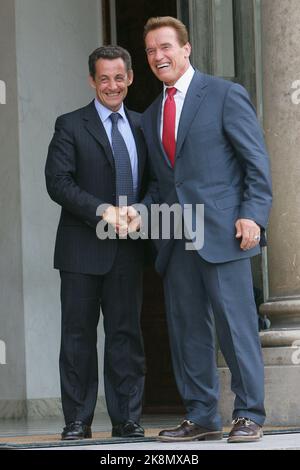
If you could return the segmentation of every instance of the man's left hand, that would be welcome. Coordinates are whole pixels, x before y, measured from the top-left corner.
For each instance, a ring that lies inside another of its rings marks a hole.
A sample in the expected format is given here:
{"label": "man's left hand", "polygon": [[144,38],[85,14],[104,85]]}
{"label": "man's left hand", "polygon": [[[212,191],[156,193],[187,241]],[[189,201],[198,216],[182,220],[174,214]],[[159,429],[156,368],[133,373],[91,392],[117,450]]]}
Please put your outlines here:
{"label": "man's left hand", "polygon": [[133,206],[129,206],[128,209],[127,213],[130,220],[130,222],[128,226],[128,233],[132,233],[138,231],[141,227],[141,216]]}
{"label": "man's left hand", "polygon": [[131,233],[135,232],[139,230],[141,225],[141,217],[137,211],[133,206],[124,207],[126,206],[120,208],[120,214],[122,215],[126,215],[127,217],[127,223],[125,224],[120,224],[117,228],[117,232],[120,238],[127,238],[127,235]]}
{"label": "man's left hand", "polygon": [[245,251],[253,248],[260,243],[260,237],[261,229],[253,220],[249,219],[238,219],[235,224],[236,230],[236,238],[241,238],[240,248]]}

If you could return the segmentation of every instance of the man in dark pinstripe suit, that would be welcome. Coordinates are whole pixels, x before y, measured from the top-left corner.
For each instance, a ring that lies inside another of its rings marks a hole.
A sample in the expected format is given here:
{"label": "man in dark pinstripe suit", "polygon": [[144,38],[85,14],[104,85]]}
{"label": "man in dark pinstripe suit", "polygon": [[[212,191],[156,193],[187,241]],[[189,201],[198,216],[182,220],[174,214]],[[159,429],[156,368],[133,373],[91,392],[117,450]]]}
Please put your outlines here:
{"label": "man in dark pinstripe suit", "polygon": [[132,180],[133,202],[139,202],[144,194],[146,150],[140,127],[140,114],[125,109],[123,102],[133,78],[130,54],[119,46],[105,46],[95,50],[89,57],[90,85],[95,89],[96,98],[85,107],[59,117],[56,122],[54,135],[49,147],[45,173],[48,193],[52,199],[62,207],[55,246],[54,267],[60,270],[61,282],[62,329],[60,367],[62,402],[66,426],[62,433],[62,439],[79,439],[91,437],[91,425],[96,404],[98,383],[97,342],[97,326],[101,307],[104,320],[105,340],[104,363],[104,380],[107,405],[113,428],[112,435],[123,437],[142,437],[145,431],[139,424],[141,412],[145,370],[143,344],[140,327],[142,289],[143,241],[127,238],[97,239],[96,226],[100,219],[96,214],[98,206],[102,204],[109,205],[101,217],[119,232],[130,219],[126,213],[118,219],[119,213],[116,183],[118,177],[124,180],[124,174],[118,176],[118,166],[112,140],[113,114],[117,117],[117,132],[129,159],[127,163]]}

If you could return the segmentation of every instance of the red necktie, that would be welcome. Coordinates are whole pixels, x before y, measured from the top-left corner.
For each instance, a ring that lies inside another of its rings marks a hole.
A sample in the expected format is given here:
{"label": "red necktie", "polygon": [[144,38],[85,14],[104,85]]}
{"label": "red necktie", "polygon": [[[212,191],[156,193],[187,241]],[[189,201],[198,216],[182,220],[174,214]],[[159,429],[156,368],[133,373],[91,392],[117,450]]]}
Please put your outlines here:
{"label": "red necktie", "polygon": [[169,159],[171,163],[172,167],[174,167],[175,153],[176,148],[175,131],[176,110],[176,106],[174,96],[178,90],[174,87],[171,87],[166,90],[168,95],[165,101],[164,107],[163,118],[163,125],[162,140],[163,146]]}

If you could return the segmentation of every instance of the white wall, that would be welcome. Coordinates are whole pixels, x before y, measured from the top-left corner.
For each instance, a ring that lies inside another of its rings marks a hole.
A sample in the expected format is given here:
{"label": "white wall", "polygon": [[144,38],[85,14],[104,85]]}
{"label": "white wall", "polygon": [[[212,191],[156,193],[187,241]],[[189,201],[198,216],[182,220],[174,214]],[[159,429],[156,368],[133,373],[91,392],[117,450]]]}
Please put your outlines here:
{"label": "white wall", "polygon": [[[86,104],[93,98],[93,93],[88,84],[88,54],[101,43],[101,15],[100,0],[15,0],[16,12],[16,42],[19,109],[20,175],[21,199],[23,280],[24,301],[27,399],[46,399],[60,396],[58,364],[60,332],[59,273],[52,268],[55,236],[60,209],[50,199],[45,191],[44,168],[48,145],[52,136],[56,117]],[[100,345],[100,366],[102,362],[102,345]],[[103,395],[103,385],[101,381],[99,393]],[[100,327],[100,344],[103,335]],[[100,380],[102,380],[102,370],[100,370]]]}
{"label": "white wall", "polygon": [[1,97],[0,110],[0,339],[5,349],[5,358],[2,358],[0,365],[0,416],[20,416],[24,411],[24,401],[26,394],[24,320],[22,274],[21,229],[21,222],[19,172],[18,112],[15,33],[15,20],[14,3],[10,0],[1,0],[0,7],[0,79],[5,85],[1,88],[5,90],[5,101]]}

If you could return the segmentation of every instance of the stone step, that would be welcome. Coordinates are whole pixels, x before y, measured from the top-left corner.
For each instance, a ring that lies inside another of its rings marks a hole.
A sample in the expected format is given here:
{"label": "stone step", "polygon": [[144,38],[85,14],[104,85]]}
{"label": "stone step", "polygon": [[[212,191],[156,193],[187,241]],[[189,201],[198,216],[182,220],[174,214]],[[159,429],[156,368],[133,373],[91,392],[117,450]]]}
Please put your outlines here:
{"label": "stone step", "polygon": [[[266,347],[262,348],[264,361],[265,366],[280,365],[296,366],[300,364],[300,346],[293,347]],[[219,367],[227,367],[226,362],[221,352],[219,350],[217,361]]]}
{"label": "stone step", "polygon": [[[300,385],[300,365],[277,365],[265,367],[265,407],[267,416],[266,420],[266,424],[273,426],[294,426],[299,427],[300,405],[299,395]],[[234,396],[230,389],[231,379],[230,370],[226,367],[219,367],[220,389],[220,398],[219,407],[222,417],[224,426],[229,425],[232,419],[232,413],[234,400]]]}

